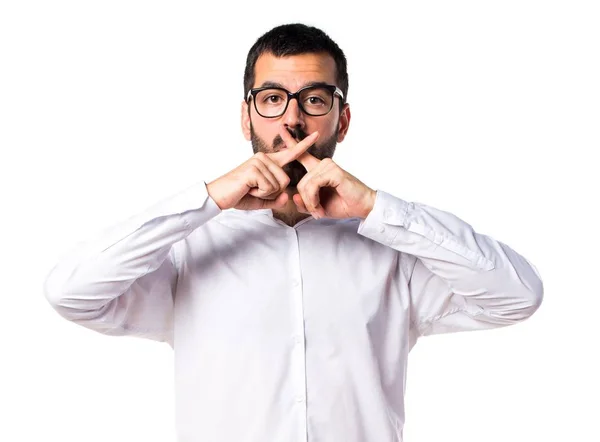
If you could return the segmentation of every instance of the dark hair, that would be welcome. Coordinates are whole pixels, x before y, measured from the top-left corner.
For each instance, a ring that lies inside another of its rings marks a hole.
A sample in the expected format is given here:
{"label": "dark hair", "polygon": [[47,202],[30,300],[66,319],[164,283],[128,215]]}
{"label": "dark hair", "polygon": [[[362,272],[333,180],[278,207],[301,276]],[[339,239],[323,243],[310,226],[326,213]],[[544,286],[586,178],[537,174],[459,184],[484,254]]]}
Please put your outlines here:
{"label": "dark hair", "polygon": [[345,55],[338,45],[324,32],[318,28],[298,23],[277,26],[264,34],[254,43],[248,53],[244,75],[244,100],[255,82],[255,66],[259,56],[265,53],[270,53],[277,57],[323,52],[329,54],[334,59],[336,67],[337,85],[344,94],[344,102],[346,101],[348,90],[348,84],[347,63]]}

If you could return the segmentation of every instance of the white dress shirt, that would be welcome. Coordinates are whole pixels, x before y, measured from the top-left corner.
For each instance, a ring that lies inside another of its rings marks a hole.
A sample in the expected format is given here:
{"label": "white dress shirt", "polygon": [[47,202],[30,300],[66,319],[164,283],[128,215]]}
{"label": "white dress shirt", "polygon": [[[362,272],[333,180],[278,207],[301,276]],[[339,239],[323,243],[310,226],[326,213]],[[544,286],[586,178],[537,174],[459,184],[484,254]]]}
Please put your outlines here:
{"label": "white dress shirt", "polygon": [[524,320],[534,313],[543,299],[543,284],[535,267],[506,245],[474,231],[471,226],[454,215],[419,203],[410,203],[378,189],[374,206],[366,219],[303,219],[292,228],[274,217],[270,209],[248,211],[219,209],[202,181],[107,230],[93,241],[81,244],[62,257],[45,280],[45,296],[64,318],[104,334],[136,336],[166,342],[174,349],[177,435],[180,442],[402,442],[407,355],[419,337],[432,334],[501,327]]}

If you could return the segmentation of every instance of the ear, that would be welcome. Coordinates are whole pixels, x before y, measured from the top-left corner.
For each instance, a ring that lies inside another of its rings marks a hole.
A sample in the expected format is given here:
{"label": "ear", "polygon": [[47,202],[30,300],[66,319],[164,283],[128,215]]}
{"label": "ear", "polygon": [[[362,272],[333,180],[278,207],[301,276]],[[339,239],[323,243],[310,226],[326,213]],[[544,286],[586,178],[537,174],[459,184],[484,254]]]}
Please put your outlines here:
{"label": "ear", "polygon": [[345,103],[343,106],[340,116],[338,126],[338,131],[337,142],[342,142],[346,135],[349,127],[351,116],[349,104]]}
{"label": "ear", "polygon": [[247,141],[251,141],[251,122],[249,114],[249,107],[247,102],[243,101],[241,108],[241,123],[242,131],[244,136]]}

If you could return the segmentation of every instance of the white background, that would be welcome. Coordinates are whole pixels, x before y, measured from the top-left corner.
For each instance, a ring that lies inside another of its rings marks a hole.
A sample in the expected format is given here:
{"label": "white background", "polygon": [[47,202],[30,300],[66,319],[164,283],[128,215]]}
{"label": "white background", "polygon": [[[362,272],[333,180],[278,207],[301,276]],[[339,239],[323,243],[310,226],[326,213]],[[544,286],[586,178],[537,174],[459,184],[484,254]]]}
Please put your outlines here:
{"label": "white background", "polygon": [[598,154],[600,146],[600,15],[595,1],[402,1],[392,10],[382,2],[273,2],[217,3],[149,1],[11,1],[0,5],[1,287],[0,441],[175,441],[172,354],[169,346],[139,339],[106,337],[61,319],[43,298],[42,282],[61,252],[199,180],[213,180],[248,159],[253,152],[240,131],[239,118],[245,55],[256,38],[275,25],[296,20],[321,27],[343,48],[349,60],[351,120],[350,132],[333,157],[341,166],[373,188],[452,212],[478,230],[510,245],[536,265],[544,280],[545,300],[539,311],[526,322],[504,329],[423,338],[411,353],[408,375],[406,441],[599,441],[599,273]]}

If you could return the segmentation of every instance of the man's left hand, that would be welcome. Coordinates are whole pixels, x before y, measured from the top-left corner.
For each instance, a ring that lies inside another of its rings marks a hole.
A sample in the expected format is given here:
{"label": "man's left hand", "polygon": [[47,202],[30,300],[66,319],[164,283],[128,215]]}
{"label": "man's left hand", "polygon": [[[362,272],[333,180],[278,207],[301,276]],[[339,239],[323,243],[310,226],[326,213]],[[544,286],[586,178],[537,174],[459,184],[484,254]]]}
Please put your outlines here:
{"label": "man's left hand", "polygon": [[[293,195],[293,200],[299,212],[312,214],[316,219],[323,217],[342,219],[355,217],[366,218],[375,204],[376,191],[367,186],[355,177],[341,168],[330,157],[320,160],[306,151],[297,160],[306,168],[307,173],[300,181],[297,186],[298,193]],[[288,148],[292,148],[298,143],[285,129],[279,132]]]}

